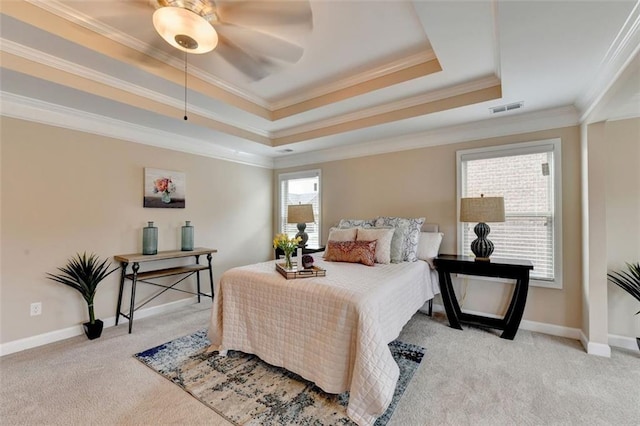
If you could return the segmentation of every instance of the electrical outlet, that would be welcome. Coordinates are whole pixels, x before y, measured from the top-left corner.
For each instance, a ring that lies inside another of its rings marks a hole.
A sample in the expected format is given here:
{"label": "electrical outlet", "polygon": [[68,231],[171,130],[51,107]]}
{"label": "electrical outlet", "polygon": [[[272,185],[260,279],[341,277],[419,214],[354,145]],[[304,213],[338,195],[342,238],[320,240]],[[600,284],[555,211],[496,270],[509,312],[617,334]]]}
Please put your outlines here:
{"label": "electrical outlet", "polygon": [[37,303],[32,303],[30,306],[30,315],[33,316],[41,315],[42,311],[42,303],[40,302],[35,302]]}

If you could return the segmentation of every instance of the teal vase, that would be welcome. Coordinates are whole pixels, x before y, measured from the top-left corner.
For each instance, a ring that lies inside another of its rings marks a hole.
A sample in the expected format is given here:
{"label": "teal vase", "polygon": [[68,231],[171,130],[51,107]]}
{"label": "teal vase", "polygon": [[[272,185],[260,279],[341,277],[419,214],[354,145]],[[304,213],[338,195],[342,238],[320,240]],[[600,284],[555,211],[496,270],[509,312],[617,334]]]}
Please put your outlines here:
{"label": "teal vase", "polygon": [[153,255],[157,254],[158,228],[153,226],[154,222],[150,221],[147,227],[143,228],[143,255]]}
{"label": "teal vase", "polygon": [[181,239],[181,251],[192,251],[194,248],[194,227],[190,223],[190,221],[186,221],[186,225],[182,226]]}

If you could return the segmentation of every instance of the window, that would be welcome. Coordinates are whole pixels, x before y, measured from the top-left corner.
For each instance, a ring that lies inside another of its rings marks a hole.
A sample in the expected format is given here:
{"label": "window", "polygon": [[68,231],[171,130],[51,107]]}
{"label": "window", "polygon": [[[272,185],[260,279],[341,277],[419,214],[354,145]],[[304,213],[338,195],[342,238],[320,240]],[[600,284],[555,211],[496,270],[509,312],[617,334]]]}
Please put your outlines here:
{"label": "window", "polygon": [[[492,257],[524,259],[532,261],[534,269],[531,273],[532,285],[556,288],[562,288],[561,276],[561,174],[560,139],[549,140],[461,151],[457,151],[458,187],[458,205],[461,197],[503,196],[505,205],[505,223],[491,223],[489,239],[496,245]],[[471,256],[470,243],[477,238],[473,230],[475,223],[459,223],[458,242],[458,253]]]}
{"label": "window", "polygon": [[287,206],[293,204],[312,204],[315,221],[314,223],[308,223],[305,231],[309,237],[307,244],[310,247],[320,247],[320,214],[321,208],[320,195],[320,170],[313,170],[300,172],[281,174],[278,176],[279,184],[279,233],[286,233],[289,237],[293,237],[298,233],[297,224],[287,224]]}

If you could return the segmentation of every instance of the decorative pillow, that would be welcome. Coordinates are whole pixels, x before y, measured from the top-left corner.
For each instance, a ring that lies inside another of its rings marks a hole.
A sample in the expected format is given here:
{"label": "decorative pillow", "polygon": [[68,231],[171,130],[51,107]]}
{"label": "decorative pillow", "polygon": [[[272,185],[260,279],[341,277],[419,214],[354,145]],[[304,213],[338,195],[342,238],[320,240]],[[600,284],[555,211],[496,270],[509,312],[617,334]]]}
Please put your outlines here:
{"label": "decorative pillow", "polygon": [[357,236],[357,228],[343,229],[332,227],[330,230],[328,238],[329,241],[355,241]]}
{"label": "decorative pillow", "polygon": [[377,227],[384,226],[392,226],[402,228],[406,226],[407,230],[404,236],[403,243],[403,261],[414,261],[418,260],[416,255],[419,236],[423,223],[424,225],[425,218],[411,218],[389,217],[378,217],[375,222]]}
{"label": "decorative pillow", "polygon": [[357,263],[361,263],[368,266],[374,266],[375,262],[375,251],[377,243],[376,241],[328,241],[325,253],[325,260],[331,261]]}
{"label": "decorative pillow", "polygon": [[420,232],[419,239],[417,251],[417,255],[418,259],[423,260],[429,263],[431,269],[435,269],[433,262],[433,259],[439,254],[439,250],[442,240],[444,234],[439,232]]}
{"label": "decorative pillow", "polygon": [[391,260],[391,242],[395,232],[395,228],[372,228],[368,229],[362,228],[357,229],[357,236],[356,241],[370,241],[374,240],[377,241],[375,253],[375,262],[382,264],[389,264]]}
{"label": "decorative pillow", "polygon": [[338,228],[371,228],[375,227],[375,219],[367,219],[365,220],[361,219],[341,219],[338,224]]}
{"label": "decorative pillow", "polygon": [[391,263],[402,263],[404,260],[405,242],[408,237],[409,229],[409,221],[404,221],[396,220],[396,225],[391,227],[395,229],[394,235],[392,239],[391,246]]}

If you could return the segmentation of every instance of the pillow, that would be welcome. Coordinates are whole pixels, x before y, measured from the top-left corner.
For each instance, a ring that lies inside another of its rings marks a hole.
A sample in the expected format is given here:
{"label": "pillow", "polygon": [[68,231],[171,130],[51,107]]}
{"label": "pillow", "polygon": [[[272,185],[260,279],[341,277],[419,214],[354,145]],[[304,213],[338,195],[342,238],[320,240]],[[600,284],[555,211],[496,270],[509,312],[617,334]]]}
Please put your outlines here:
{"label": "pillow", "polygon": [[375,262],[382,264],[389,264],[391,260],[391,242],[395,232],[395,228],[372,228],[368,229],[362,228],[357,229],[357,236],[356,241],[370,241],[374,240],[377,241],[375,253]]}
{"label": "pillow", "polygon": [[405,245],[405,241],[408,237],[409,227],[409,221],[398,221],[394,228],[393,226],[391,227],[395,229],[394,235],[392,239],[391,246],[391,263],[402,263],[404,260]]}
{"label": "pillow", "polygon": [[403,261],[414,261],[418,260],[416,255],[419,236],[421,228],[424,223],[425,219],[424,217],[418,218],[383,217],[378,217],[375,222],[377,227],[384,226],[393,226],[402,229],[403,233],[406,226],[406,231],[403,236],[403,241],[402,245],[403,249],[402,258]]}
{"label": "pillow", "polygon": [[352,263],[361,263],[368,266],[374,266],[375,262],[375,250],[377,243],[376,241],[328,241],[328,242],[325,252],[325,260],[328,261],[347,262]]}
{"label": "pillow", "polygon": [[417,255],[418,259],[423,260],[428,262],[431,268],[431,269],[435,269],[433,262],[433,259],[438,255],[443,236],[443,233],[437,232],[420,232],[419,239],[417,251]]}
{"label": "pillow", "polygon": [[367,220],[359,219],[341,219],[338,224],[338,228],[373,228],[375,225],[375,219],[365,219]]}
{"label": "pillow", "polygon": [[340,229],[333,227],[330,230],[328,238],[329,241],[355,241],[357,234],[357,228],[345,229]]}

